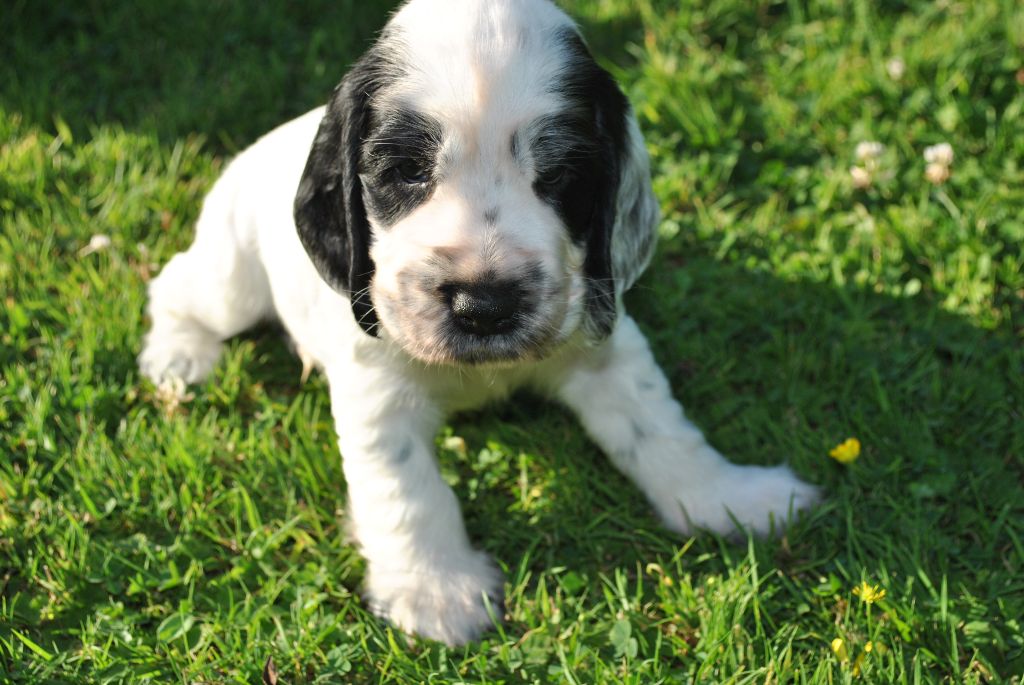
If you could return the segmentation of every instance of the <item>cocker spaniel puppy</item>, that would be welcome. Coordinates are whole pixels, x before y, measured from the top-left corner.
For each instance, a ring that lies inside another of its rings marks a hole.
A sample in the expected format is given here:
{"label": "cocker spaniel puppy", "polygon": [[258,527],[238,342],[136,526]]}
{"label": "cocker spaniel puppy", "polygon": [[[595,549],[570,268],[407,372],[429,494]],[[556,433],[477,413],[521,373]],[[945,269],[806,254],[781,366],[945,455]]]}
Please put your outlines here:
{"label": "cocker spaniel puppy", "polygon": [[439,476],[433,442],[446,414],[503,398],[522,386],[555,398],[572,409],[615,467],[636,482],[670,530],[731,532],[737,524],[761,533],[814,502],[817,492],[785,467],[737,466],[723,459],[684,416],[636,323],[623,311],[622,296],[649,263],[659,211],[651,190],[647,153],[630,105],[611,77],[593,61],[574,23],[549,0],[410,0],[395,13],[378,39],[336,88],[328,104],[270,132],[234,159],[206,198],[191,248],[173,258],[149,287],[152,326],[139,359],[143,374],[158,382],[174,376],[192,384],[211,373],[223,341],[261,320],[276,319],[327,375],[348,490],[352,533],[368,563],[366,591],[375,611],[402,629],[452,644],[468,641],[491,623],[487,604],[501,602],[503,581],[488,558],[470,545],[453,492]]}

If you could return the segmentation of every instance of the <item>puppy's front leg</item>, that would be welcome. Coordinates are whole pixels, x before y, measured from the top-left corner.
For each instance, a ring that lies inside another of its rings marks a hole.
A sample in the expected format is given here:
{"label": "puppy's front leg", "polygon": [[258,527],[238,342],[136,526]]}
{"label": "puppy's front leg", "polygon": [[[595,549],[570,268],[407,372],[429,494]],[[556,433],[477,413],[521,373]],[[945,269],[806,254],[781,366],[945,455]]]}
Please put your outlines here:
{"label": "puppy's front leg", "polygon": [[454,492],[440,477],[434,454],[434,438],[442,417],[436,407],[415,384],[394,375],[363,368],[357,375],[350,366],[329,371],[332,404],[347,483],[351,530],[368,564],[366,590],[374,612],[406,631],[454,645],[469,641],[492,624],[484,596],[499,615],[502,596],[502,578],[485,554],[471,548]]}
{"label": "puppy's front leg", "polygon": [[633,320],[625,315],[610,338],[600,349],[571,368],[556,392],[577,414],[589,433],[608,455],[614,464],[642,489],[668,527],[679,532],[689,532],[695,527],[727,534],[735,529],[735,521],[761,535],[770,531],[773,519],[780,527],[792,513],[811,506],[817,498],[817,489],[797,479],[787,467],[740,466],[728,462],[707,443],[699,430],[687,420],[679,403],[673,398],[666,378],[656,363],[646,341]]}

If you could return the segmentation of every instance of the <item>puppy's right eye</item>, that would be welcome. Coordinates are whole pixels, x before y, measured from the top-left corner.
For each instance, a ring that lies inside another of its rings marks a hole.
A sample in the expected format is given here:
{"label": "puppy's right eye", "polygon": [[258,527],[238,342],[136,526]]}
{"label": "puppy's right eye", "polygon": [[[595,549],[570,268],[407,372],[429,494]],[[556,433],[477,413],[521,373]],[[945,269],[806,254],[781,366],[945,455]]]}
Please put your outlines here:
{"label": "puppy's right eye", "polygon": [[392,168],[393,173],[404,183],[410,185],[416,185],[425,183],[430,180],[430,170],[422,161],[411,159],[405,159]]}
{"label": "puppy's right eye", "polygon": [[535,183],[543,188],[552,189],[557,189],[567,184],[572,177],[572,173],[568,168],[560,166],[557,166],[546,169],[539,173],[535,179]]}

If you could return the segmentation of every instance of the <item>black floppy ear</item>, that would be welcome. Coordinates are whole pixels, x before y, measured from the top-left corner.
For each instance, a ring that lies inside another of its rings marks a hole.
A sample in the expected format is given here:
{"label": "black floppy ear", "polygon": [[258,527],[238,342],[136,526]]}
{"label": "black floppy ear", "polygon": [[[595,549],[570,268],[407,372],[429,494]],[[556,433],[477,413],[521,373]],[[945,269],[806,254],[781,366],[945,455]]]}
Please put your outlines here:
{"label": "black floppy ear", "polygon": [[617,320],[619,299],[632,285],[649,263],[654,248],[659,212],[651,187],[648,158],[639,129],[628,101],[610,74],[594,61],[578,34],[573,34],[569,48],[578,55],[570,81],[570,94],[585,99],[593,109],[593,122],[598,142],[599,163],[592,195],[595,199],[586,233],[586,248],[583,271],[587,281],[587,328],[592,337],[603,338],[611,333]]}
{"label": "black floppy ear", "polygon": [[372,73],[364,61],[359,61],[334,91],[314,140],[294,201],[294,218],[300,240],[320,275],[332,288],[348,296],[356,320],[366,333],[376,335],[378,319],[370,297],[369,286],[375,269],[369,253],[371,236],[358,172],[362,145],[370,119],[369,95],[376,89]]}
{"label": "black floppy ear", "polygon": [[628,103],[609,74],[591,60],[593,67],[590,98],[594,108],[594,122],[599,144],[601,163],[598,173],[595,199],[587,235],[583,271],[587,281],[587,309],[589,334],[599,338],[607,337],[612,331],[617,319],[617,293],[612,260],[614,243],[613,235],[616,219],[618,190],[620,181],[622,154],[624,147],[624,121]]}

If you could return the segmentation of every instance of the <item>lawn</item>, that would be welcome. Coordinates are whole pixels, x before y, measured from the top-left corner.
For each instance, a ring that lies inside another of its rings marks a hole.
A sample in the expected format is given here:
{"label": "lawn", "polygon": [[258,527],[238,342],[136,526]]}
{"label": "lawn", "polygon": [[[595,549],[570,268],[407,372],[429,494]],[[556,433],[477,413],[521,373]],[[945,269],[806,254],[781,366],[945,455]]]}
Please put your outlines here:
{"label": "lawn", "polygon": [[[0,6],[0,679],[12,683],[258,683],[270,657],[282,683],[1020,683],[1024,677],[1024,8],[1017,0],[575,0],[563,3],[633,101],[646,134],[664,218],[658,257],[627,300],[685,406],[716,447],[739,463],[787,463],[827,493],[823,504],[778,540],[733,543],[706,534],[679,540],[660,527],[640,494],[611,468],[565,410],[529,399],[452,419],[438,440],[440,466],[459,496],[471,535],[506,571],[507,610],[503,626],[457,650],[397,633],[370,615],[358,596],[364,567],[344,535],[345,492],[323,376],[299,383],[301,368],[278,330],[264,329],[232,341],[214,377],[176,407],[137,374],[146,284],[175,251],[187,246],[202,197],[229,158],[269,128],[320,103],[386,18],[388,4],[347,0],[289,3],[57,1],[11,0]],[[956,155],[944,183],[927,180],[924,149],[947,141]],[[862,442],[860,458],[844,465],[828,451],[851,436]],[[875,156],[857,158],[858,143],[881,142]]]}

